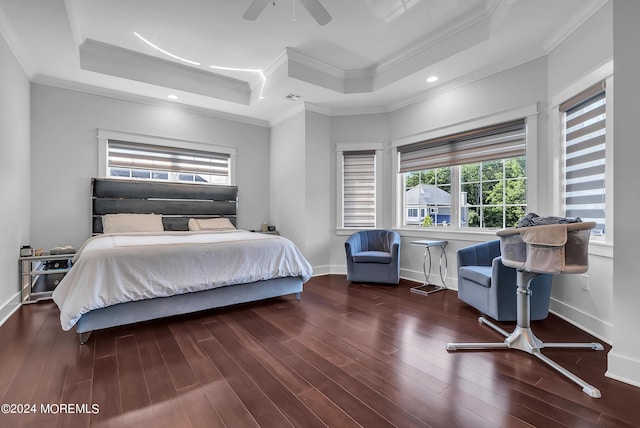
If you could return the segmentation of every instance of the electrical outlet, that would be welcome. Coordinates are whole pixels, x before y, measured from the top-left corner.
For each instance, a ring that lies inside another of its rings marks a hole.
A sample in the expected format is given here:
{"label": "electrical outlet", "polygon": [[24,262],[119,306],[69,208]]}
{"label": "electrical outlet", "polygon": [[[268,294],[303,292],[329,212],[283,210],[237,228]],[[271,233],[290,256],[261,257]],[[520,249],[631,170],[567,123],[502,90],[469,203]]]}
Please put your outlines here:
{"label": "electrical outlet", "polygon": [[584,274],[580,276],[582,277],[581,285],[581,290],[587,292],[589,292],[589,276]]}

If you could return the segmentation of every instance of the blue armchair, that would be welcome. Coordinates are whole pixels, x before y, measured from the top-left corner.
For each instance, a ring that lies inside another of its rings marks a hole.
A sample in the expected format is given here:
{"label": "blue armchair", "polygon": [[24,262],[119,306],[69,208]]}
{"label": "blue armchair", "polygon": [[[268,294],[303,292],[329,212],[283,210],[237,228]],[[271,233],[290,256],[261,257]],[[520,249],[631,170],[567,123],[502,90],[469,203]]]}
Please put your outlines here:
{"label": "blue armchair", "polygon": [[[501,256],[500,241],[496,240],[462,248],[457,251],[458,281],[458,298],[497,321],[513,321],[517,320],[516,303],[516,269],[508,267],[502,264]],[[548,314],[552,279],[551,275],[541,275],[532,280],[530,306],[531,320],[538,320],[545,319]]]}
{"label": "blue armchair", "polygon": [[394,284],[399,284],[400,258],[400,236],[397,232],[388,230],[367,230],[354,233],[349,237],[345,243],[347,266],[347,280],[355,282],[368,282]]}

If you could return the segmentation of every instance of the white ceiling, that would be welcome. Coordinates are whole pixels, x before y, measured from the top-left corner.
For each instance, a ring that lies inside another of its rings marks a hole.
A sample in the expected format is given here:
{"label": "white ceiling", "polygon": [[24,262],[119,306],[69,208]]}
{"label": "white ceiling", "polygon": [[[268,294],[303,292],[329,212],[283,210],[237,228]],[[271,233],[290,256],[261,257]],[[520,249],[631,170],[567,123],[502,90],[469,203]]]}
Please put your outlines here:
{"label": "white ceiling", "polygon": [[[241,18],[252,0],[0,0],[0,30],[32,81],[134,99],[152,99],[220,112],[215,114],[259,124],[274,124],[305,107],[331,115],[390,111],[453,85],[458,85],[547,54],[571,32],[606,2],[597,0],[320,0],[333,18],[327,25],[318,26],[299,0],[274,0],[254,22]],[[297,101],[284,99],[290,92],[302,96]],[[440,81],[430,84],[424,79],[436,74]],[[213,69],[209,66],[254,70],[246,71]],[[136,36],[134,32],[164,51],[152,47]],[[168,94],[178,95],[178,101],[167,101]],[[196,66],[180,59],[201,63]]]}

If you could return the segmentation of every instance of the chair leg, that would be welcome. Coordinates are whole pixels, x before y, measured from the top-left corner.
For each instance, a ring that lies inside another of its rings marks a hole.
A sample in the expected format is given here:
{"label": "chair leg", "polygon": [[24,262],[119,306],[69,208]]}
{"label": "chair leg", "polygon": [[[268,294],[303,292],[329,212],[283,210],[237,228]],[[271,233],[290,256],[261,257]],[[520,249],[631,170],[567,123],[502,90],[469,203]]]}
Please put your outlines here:
{"label": "chair leg", "polygon": [[541,349],[545,347],[552,348],[584,348],[596,350],[604,350],[603,346],[599,343],[550,343],[546,344],[535,336],[530,326],[530,282],[539,274],[518,270],[517,275],[518,284],[517,295],[517,322],[514,331],[510,334],[492,322],[480,316],[479,323],[487,325],[505,337],[504,342],[494,343],[449,343],[445,346],[448,351],[465,350],[480,350],[513,349],[524,351],[533,355],[546,364],[575,383],[582,387],[583,392],[594,398],[601,398],[600,391],[541,353]]}

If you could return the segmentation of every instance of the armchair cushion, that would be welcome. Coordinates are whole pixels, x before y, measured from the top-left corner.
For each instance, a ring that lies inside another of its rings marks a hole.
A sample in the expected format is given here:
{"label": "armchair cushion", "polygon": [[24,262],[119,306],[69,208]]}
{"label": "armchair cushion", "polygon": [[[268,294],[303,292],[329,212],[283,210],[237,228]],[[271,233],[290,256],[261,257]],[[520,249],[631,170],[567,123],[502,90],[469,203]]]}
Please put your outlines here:
{"label": "armchair cushion", "polygon": [[459,276],[479,284],[487,288],[491,287],[492,270],[492,266],[464,266],[459,268]]}
{"label": "armchair cushion", "polygon": [[362,251],[353,255],[353,261],[357,263],[390,263],[392,259],[390,252],[374,251]]}

